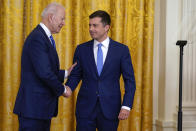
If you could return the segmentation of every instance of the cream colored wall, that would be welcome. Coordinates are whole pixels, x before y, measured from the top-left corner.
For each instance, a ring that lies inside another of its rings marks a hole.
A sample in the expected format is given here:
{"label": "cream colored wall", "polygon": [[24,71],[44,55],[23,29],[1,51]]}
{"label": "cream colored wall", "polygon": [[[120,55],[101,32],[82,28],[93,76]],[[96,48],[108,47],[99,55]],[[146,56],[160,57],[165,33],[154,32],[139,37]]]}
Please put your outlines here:
{"label": "cream colored wall", "polygon": [[177,40],[178,23],[179,13],[179,0],[155,0],[155,17],[154,40],[154,64],[153,95],[153,111],[154,131],[175,131],[176,121],[174,116],[177,112],[178,98],[178,86],[179,54],[179,47],[175,45]]}
{"label": "cream colored wall", "polygon": [[153,127],[154,131],[177,131],[177,121],[178,107],[179,99],[178,101],[179,81],[179,46],[176,45],[177,40],[187,40],[188,44],[184,48],[184,52],[183,59],[184,57],[183,68],[183,93],[182,110],[183,114],[182,131],[196,131],[196,76],[196,38],[196,5],[196,0],[155,0],[155,22],[154,27],[154,58],[153,97]]}

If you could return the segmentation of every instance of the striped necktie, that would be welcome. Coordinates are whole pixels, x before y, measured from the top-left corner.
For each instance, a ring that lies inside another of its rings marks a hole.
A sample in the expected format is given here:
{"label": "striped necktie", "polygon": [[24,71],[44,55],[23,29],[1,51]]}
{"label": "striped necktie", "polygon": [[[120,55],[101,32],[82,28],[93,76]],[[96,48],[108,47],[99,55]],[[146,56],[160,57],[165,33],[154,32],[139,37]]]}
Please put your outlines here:
{"label": "striped necktie", "polygon": [[54,39],[53,38],[51,34],[50,39],[53,47],[56,48]]}

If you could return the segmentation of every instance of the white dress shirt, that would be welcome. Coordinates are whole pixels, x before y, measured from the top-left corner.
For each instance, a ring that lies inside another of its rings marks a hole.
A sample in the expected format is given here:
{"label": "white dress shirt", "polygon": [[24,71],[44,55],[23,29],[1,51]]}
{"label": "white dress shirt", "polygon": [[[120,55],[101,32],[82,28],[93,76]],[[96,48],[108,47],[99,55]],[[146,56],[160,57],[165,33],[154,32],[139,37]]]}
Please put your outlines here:
{"label": "white dress shirt", "polygon": [[[49,39],[52,45],[52,43],[50,39],[51,34],[52,35],[49,29],[41,22],[39,25],[42,27]],[[65,72],[64,79],[68,77],[68,71],[66,69]],[[66,88],[65,87],[64,94],[66,92]]]}
{"label": "white dress shirt", "polygon": [[[96,40],[94,40],[94,47],[93,45],[94,49],[93,47],[94,51],[94,55],[96,66],[97,64],[97,58],[98,44],[102,43],[100,44],[102,44],[101,48],[103,53],[103,67],[104,65],[104,64],[107,54],[109,46],[109,45],[110,40],[108,36],[104,41],[100,42],[99,42]],[[126,106],[122,106],[123,110],[124,109],[130,110],[130,108]]]}

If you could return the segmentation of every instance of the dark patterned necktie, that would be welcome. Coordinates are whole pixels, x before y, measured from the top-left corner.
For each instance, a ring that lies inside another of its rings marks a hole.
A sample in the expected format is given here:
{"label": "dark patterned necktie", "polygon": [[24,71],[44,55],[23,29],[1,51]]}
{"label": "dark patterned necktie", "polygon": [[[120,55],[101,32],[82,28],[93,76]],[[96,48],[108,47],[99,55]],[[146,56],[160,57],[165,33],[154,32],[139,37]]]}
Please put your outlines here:
{"label": "dark patterned necktie", "polygon": [[56,48],[54,39],[53,38],[51,34],[50,39],[53,47]]}

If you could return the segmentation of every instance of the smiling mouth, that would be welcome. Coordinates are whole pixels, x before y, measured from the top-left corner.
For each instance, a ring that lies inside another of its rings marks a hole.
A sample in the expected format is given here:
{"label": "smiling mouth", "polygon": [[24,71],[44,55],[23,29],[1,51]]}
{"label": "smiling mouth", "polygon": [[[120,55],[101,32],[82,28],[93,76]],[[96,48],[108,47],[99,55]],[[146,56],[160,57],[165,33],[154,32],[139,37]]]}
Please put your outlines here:
{"label": "smiling mouth", "polygon": [[96,34],[97,33],[91,32],[89,33],[92,35]]}
{"label": "smiling mouth", "polygon": [[57,26],[60,28],[61,28],[64,26],[62,25]]}

